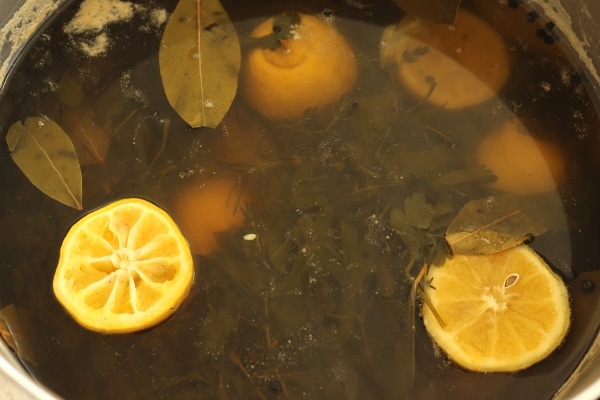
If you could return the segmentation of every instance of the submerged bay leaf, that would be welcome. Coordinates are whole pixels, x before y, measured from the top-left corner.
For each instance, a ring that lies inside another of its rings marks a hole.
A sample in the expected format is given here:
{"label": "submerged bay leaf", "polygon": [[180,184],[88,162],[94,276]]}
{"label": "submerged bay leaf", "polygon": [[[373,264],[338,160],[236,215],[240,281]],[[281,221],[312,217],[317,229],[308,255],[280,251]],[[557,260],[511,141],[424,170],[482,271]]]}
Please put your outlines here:
{"label": "submerged bay leaf", "polygon": [[439,23],[454,24],[459,7],[462,0],[393,0],[397,5],[409,14],[415,17],[434,23]]}
{"label": "submerged bay leaf", "polygon": [[180,0],[168,21],[162,38],[159,53],[159,65],[164,89],[170,104],[191,127],[215,127],[219,124],[229,108],[237,91],[237,83],[241,60],[239,40],[234,28],[226,12],[218,0]]}
{"label": "submerged bay leaf", "polygon": [[71,207],[82,210],[82,175],[76,152],[70,139],[60,126],[46,117],[28,117],[24,125],[19,121],[13,124],[7,133],[6,140],[13,159],[17,165],[29,180],[41,191],[52,198]]}
{"label": "submerged bay leaf", "polygon": [[526,214],[518,196],[507,195],[475,200],[471,201],[464,206],[448,228],[445,239],[453,254],[490,254],[511,248],[524,242],[532,237],[540,235],[548,231],[547,227]]}
{"label": "submerged bay leaf", "polygon": [[110,145],[113,131],[111,125],[111,117],[108,116],[103,126],[98,126],[94,121],[94,112],[91,106],[84,102],[77,106],[71,107],[66,107],[63,113],[63,117],[65,130],[72,141],[81,165],[90,165],[98,163],[103,164]]}
{"label": "submerged bay leaf", "polygon": [[34,331],[32,327],[31,318],[28,312],[22,309],[17,309],[13,303],[0,309],[0,335],[5,342],[17,355],[20,359],[31,363],[34,365],[38,365],[36,358],[36,354],[40,349],[35,345],[36,341],[33,333]]}

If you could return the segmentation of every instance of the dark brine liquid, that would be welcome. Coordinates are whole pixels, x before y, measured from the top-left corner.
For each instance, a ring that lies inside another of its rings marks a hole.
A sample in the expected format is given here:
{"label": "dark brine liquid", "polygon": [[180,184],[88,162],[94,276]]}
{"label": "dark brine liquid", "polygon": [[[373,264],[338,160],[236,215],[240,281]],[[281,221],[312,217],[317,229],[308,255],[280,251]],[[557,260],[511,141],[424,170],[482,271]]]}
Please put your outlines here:
{"label": "dark brine liquid", "polygon": [[[0,304],[24,365],[35,378],[65,398],[128,398],[311,399],[550,398],[572,372],[594,336],[598,325],[598,220],[598,115],[579,67],[571,63],[551,25],[531,9],[469,0],[462,5],[497,29],[509,50],[511,74],[497,96],[476,106],[453,110],[429,104],[405,91],[379,64],[379,51],[384,28],[399,21],[405,14],[392,1],[352,2],[283,1],[254,3],[223,1],[241,39],[267,17],[291,10],[332,19],[355,52],[360,73],[354,89],[332,110],[290,124],[261,119],[238,95],[222,125],[216,128],[190,128],[167,103],[159,74],[158,51],[164,26],[177,2],[140,2],[95,28],[77,29],[78,2],[50,27],[22,60],[2,101],[1,125],[5,134],[14,122],[42,114],[70,131],[84,130],[99,135],[95,148],[106,152],[82,158],[84,212],[67,207],[41,193],[15,165],[5,145],[0,156],[1,179]],[[480,140],[514,115],[526,121],[534,137],[559,143],[565,161],[566,181],[555,191],[536,197],[549,229],[530,243],[568,283],[572,304],[572,324],[564,344],[548,358],[520,373],[481,374],[467,371],[450,362],[431,341],[419,317],[420,304],[408,307],[411,281],[403,274],[409,262],[430,262],[450,221],[468,201],[504,195],[489,187],[490,176],[478,167],[473,155]],[[52,294],[52,279],[61,242],[71,225],[86,212],[116,199],[133,196],[150,199],[181,220],[186,216],[176,209],[174,198],[192,182],[222,178],[236,183],[231,192],[244,189],[252,193],[243,226],[218,234],[218,248],[196,257],[196,279],[189,296],[170,320],[146,331],[123,335],[103,335],[82,329],[59,305]],[[390,222],[390,210],[399,209],[410,215],[406,199],[422,198],[433,205],[445,202],[451,211],[424,230],[413,227],[421,240],[414,248]],[[408,315],[415,312],[414,328]]]}

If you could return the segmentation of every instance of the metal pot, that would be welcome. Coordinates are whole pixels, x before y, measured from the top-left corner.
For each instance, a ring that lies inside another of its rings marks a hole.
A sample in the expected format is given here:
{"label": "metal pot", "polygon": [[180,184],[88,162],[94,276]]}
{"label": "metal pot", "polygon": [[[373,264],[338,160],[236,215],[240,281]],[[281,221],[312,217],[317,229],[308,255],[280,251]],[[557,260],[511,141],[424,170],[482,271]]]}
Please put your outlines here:
{"label": "metal pot", "polygon": [[[528,4],[539,10],[540,14],[553,21],[561,36],[584,69],[596,98],[600,100],[600,20],[600,2],[592,0],[525,0]],[[19,57],[27,48],[32,39],[65,7],[69,5],[70,0],[1,0],[0,5],[0,96],[4,92],[4,87],[12,72]],[[0,398],[29,399],[55,399],[58,397],[34,381],[20,365],[4,342],[0,340]],[[585,357],[570,378],[556,394],[556,399],[600,399],[600,335],[598,335]]]}

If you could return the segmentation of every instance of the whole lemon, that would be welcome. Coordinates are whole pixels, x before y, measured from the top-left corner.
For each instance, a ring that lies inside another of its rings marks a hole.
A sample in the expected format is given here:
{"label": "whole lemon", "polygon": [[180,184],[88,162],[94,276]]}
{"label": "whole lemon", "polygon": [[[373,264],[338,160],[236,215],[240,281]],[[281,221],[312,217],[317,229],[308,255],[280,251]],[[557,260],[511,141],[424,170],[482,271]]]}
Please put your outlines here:
{"label": "whole lemon", "polygon": [[218,249],[219,245],[214,233],[227,231],[232,228],[242,226],[245,220],[244,207],[251,199],[250,193],[240,189],[236,180],[229,177],[217,177],[213,178],[195,181],[182,189],[175,197],[173,204],[175,217],[183,233],[189,241],[192,251],[196,254],[206,255]]}
{"label": "whole lemon", "polygon": [[419,99],[423,99],[434,105],[450,109],[457,109],[476,105],[494,97],[508,80],[510,69],[509,53],[503,39],[492,27],[480,18],[469,12],[462,9],[458,12],[455,24],[435,24],[411,17],[404,18],[399,24],[386,28],[382,37],[380,58],[383,66],[393,65],[393,75],[403,87]]}
{"label": "whole lemon", "polygon": [[564,155],[559,146],[554,142],[537,139],[530,135],[527,129],[518,118],[512,118],[501,125],[499,129],[483,139],[478,145],[476,152],[477,161],[491,170],[497,177],[497,181],[489,186],[502,191],[519,194],[537,194],[554,190],[566,181],[566,168]]}
{"label": "whole lemon", "polygon": [[[331,24],[316,16],[299,14],[299,22],[291,26],[289,38],[280,40],[275,47],[255,47],[247,53],[243,61],[240,73],[241,85],[241,92],[249,105],[265,118],[272,120],[293,120],[301,118],[308,109],[322,110],[340,100],[342,96],[353,88],[357,77],[358,69],[354,53],[345,39]],[[274,18],[270,18],[256,27],[250,35],[254,38],[261,38],[272,34],[274,29]]]}
{"label": "whole lemon", "polygon": [[232,164],[245,163],[256,163],[274,155],[275,151],[275,147],[263,130],[263,121],[257,119],[255,115],[245,108],[239,107],[233,107],[216,129],[211,139],[210,146],[218,161],[222,163]]}

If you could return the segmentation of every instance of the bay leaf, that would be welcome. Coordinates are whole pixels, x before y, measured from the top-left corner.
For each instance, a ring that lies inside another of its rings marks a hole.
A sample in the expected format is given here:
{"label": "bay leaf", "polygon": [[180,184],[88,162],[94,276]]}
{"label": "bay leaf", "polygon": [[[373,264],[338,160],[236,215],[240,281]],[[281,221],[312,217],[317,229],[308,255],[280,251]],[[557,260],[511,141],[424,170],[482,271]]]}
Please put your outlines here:
{"label": "bay leaf", "polygon": [[37,342],[34,337],[34,330],[29,313],[25,310],[16,308],[14,304],[9,304],[0,310],[0,335],[5,342],[17,355],[21,359],[29,362],[34,365],[38,365],[36,354],[41,350],[35,345]]}
{"label": "bay leaf", "polygon": [[68,134],[72,141],[81,165],[104,164],[106,155],[110,146],[113,130],[111,124],[112,120],[110,114],[105,120],[103,126],[97,125],[94,121],[95,114],[92,107],[84,101],[78,105],[73,107],[65,107],[62,116],[66,133]]}
{"label": "bay leaf", "polygon": [[82,210],[82,175],[78,159],[73,144],[68,136],[59,125],[45,116],[27,118],[24,125],[19,121],[13,124],[8,131],[6,139],[12,158],[31,183],[48,196],[68,206]]}
{"label": "bay leaf", "polygon": [[457,13],[462,0],[393,0],[397,5],[410,15],[434,23],[439,23],[452,24],[455,22]]}
{"label": "bay leaf", "polygon": [[159,66],[164,90],[170,104],[181,117],[192,127],[216,127],[221,121],[228,110],[237,91],[237,85],[241,59],[239,39],[227,13],[218,0],[180,0],[168,21],[162,38],[159,53]]}
{"label": "bay leaf", "polygon": [[470,201],[464,206],[448,228],[444,239],[450,248],[453,254],[490,254],[511,248],[518,245],[535,236],[539,236],[549,230],[546,226],[526,214],[518,196],[506,195]]}

